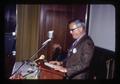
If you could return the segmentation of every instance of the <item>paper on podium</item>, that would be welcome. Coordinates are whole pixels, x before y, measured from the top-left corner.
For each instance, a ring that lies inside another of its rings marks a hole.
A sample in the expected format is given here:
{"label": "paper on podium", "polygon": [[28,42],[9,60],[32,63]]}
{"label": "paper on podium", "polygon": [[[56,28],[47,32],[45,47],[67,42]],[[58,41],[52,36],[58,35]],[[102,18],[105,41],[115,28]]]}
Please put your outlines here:
{"label": "paper on podium", "polygon": [[[64,73],[57,70],[52,69],[57,67],[59,66],[57,65],[55,65],[48,62],[44,62],[44,64],[40,65],[40,79],[63,79],[65,75]],[[51,69],[49,69],[50,67]]]}
{"label": "paper on podium", "polygon": [[44,62],[45,65],[51,68],[54,68],[58,65],[51,64],[47,62]]}

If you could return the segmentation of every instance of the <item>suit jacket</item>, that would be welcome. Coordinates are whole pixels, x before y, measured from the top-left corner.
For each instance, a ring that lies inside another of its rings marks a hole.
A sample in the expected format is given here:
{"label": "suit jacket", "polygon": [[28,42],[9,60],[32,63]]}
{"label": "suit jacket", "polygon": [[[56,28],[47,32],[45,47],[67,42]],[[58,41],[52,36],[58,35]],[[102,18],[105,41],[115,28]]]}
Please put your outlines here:
{"label": "suit jacket", "polygon": [[94,51],[94,44],[92,40],[89,36],[85,35],[76,43],[78,44],[74,45],[74,47],[68,51],[68,56],[64,61],[64,63],[67,69],[67,71],[66,75],[71,79],[87,79],[87,78],[89,74],[88,75],[90,63],[92,59]]}

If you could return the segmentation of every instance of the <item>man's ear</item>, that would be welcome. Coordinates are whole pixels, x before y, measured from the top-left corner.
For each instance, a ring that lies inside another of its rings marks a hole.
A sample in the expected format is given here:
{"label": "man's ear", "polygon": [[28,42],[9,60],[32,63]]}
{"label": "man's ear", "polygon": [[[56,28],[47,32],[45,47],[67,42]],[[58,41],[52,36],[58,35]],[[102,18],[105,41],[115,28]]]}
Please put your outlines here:
{"label": "man's ear", "polygon": [[83,30],[82,26],[80,29],[79,27],[79,31],[82,32]]}

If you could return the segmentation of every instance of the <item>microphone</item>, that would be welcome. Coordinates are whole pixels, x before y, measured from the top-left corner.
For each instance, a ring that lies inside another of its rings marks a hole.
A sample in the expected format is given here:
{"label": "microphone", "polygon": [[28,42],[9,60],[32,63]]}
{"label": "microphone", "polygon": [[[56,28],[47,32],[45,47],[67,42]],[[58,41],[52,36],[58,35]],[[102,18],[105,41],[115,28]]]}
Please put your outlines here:
{"label": "microphone", "polygon": [[47,43],[51,41],[53,37],[53,32],[55,31],[52,30],[50,31],[48,31],[48,37],[49,39],[44,42],[43,41],[42,47],[39,48],[32,56],[29,60],[30,60],[41,50],[47,45]]}
{"label": "microphone", "polygon": [[52,30],[50,31],[48,31],[48,37],[49,39],[45,41],[42,45],[44,45],[51,41],[53,37],[53,32],[55,31]]}
{"label": "microphone", "polygon": [[48,31],[48,38],[51,39],[53,38],[53,35],[54,31],[52,30],[50,31]]}

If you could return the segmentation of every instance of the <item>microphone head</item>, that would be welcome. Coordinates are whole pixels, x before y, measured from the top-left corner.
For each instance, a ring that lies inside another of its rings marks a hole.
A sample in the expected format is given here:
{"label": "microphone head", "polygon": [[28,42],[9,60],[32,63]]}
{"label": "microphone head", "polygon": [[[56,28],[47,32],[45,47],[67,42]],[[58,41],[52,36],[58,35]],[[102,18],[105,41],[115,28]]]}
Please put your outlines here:
{"label": "microphone head", "polygon": [[53,38],[53,32],[55,31],[52,30],[50,31],[48,31],[48,38],[51,39]]}

